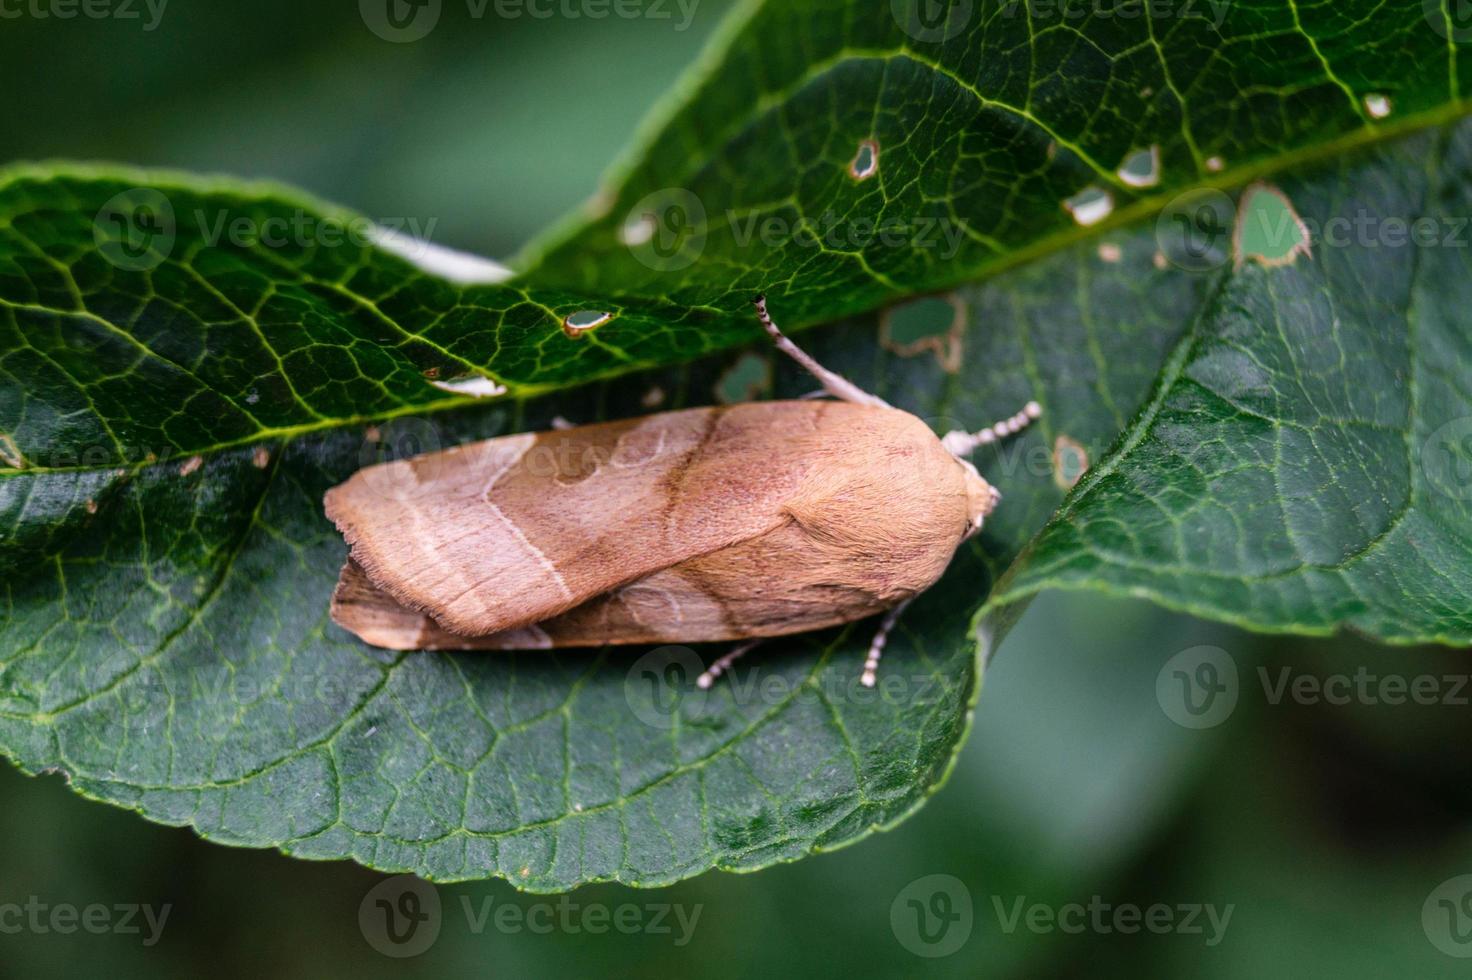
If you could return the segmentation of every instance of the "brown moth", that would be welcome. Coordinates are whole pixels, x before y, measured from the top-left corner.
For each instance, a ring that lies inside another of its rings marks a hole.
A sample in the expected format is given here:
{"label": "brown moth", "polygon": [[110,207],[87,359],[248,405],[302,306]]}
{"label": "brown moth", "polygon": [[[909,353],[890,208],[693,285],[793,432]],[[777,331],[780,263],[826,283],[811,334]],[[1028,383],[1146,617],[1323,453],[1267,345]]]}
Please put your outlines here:
{"label": "brown moth", "polygon": [[[520,649],[747,640],[815,630],[887,612],[865,662],[862,682],[871,687],[887,636],[908,601],[938,580],[960,543],[978,531],[1000,496],[964,457],[977,447],[1018,431],[1041,414],[1037,404],[974,434],[958,431],[939,439],[919,418],[893,407],[821,366],[780,333],[759,296],[757,314],[776,345],[808,369],[838,401],[792,400],[671,411],[634,419],[501,437],[362,469],[325,495],[325,510],[351,548],[330,607],[333,620],[371,645],[402,650]],[[751,644],[721,657],[699,681],[705,687]]]}

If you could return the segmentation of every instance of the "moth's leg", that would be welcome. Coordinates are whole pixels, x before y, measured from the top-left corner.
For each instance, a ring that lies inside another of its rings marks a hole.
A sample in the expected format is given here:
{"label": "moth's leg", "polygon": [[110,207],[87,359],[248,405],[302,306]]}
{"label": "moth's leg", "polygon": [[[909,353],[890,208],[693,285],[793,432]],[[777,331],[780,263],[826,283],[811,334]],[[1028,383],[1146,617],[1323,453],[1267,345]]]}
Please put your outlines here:
{"label": "moth's leg", "polygon": [[759,638],[739,644],[711,664],[696,680],[697,687],[703,690],[710,688],[716,679],[730,667],[735,661],[764,641]]}
{"label": "moth's leg", "polygon": [[1020,411],[1015,414],[972,433],[961,430],[954,430],[946,434],[942,439],[943,444],[953,455],[964,457],[980,446],[992,443],[1019,432],[1041,416],[1043,410],[1037,401],[1029,401]]}
{"label": "moth's leg", "polygon": [[861,684],[866,687],[874,688],[877,677],[877,669],[889,636],[906,608],[913,601],[913,597],[901,602],[886,613],[873,639],[865,661],[861,678]]}
{"label": "moth's leg", "polygon": [[824,367],[784,335],[771,318],[767,308],[765,295],[755,297],[754,302],[759,320],[778,348],[790,356],[813,375],[828,393],[844,401],[884,408],[890,407],[887,402],[867,392],[840,375]]}

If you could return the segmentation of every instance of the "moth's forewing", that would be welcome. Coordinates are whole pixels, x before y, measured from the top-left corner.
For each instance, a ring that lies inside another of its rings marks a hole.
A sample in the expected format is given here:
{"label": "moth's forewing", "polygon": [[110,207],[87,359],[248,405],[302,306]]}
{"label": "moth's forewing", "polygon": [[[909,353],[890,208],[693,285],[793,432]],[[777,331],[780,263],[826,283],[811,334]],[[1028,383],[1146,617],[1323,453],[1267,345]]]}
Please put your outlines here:
{"label": "moth's forewing", "polygon": [[792,401],[697,409],[547,433],[508,437],[366,469],[327,494],[327,509],[352,546],[332,609],[335,621],[376,645],[398,648],[510,648],[723,640],[797,632],[862,618],[921,591],[941,574],[966,529],[967,501],[963,470],[919,419],[897,410],[832,402]]}

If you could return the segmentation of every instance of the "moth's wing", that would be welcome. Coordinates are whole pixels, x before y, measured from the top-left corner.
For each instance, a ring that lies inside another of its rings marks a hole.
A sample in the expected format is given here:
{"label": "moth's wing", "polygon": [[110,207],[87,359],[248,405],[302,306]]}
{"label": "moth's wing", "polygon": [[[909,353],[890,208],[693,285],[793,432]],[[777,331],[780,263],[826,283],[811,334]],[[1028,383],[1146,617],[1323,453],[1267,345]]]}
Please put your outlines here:
{"label": "moth's wing", "polygon": [[343,566],[332,600],[331,615],[335,622],[371,645],[394,650],[521,649],[547,648],[552,645],[547,634],[534,625],[519,627],[486,636],[465,636],[447,631],[427,614],[405,607],[374,584],[360,565],[350,558]]}
{"label": "moth's wing", "polygon": [[873,431],[868,417],[842,405],[838,417],[821,427],[824,447],[816,451],[799,437],[793,443],[823,463],[783,505],[783,519],[768,530],[613,587],[560,614],[511,630],[470,637],[449,631],[380,590],[351,561],[344,569],[333,604],[333,620],[373,644],[398,649],[520,649],[670,642],[708,642],[803,632],[868,617],[926,588],[943,572],[966,528],[967,502],[963,471],[918,420]]}
{"label": "moth's wing", "polygon": [[467,636],[481,636],[542,622],[610,590],[686,560],[761,535],[786,520],[784,510],[813,462],[802,440],[817,433],[819,417],[833,405],[811,402],[774,402],[674,412],[565,430],[505,437],[363,469],[325,495],[325,510],[349,543],[351,556],[374,586],[403,607],[429,615],[447,631]]}
{"label": "moth's wing", "polygon": [[[377,586],[352,559],[343,567],[332,605],[332,619],[373,646],[402,650],[520,650],[670,642],[699,643],[803,632],[863,618],[887,608],[906,594],[888,594],[858,585],[836,585],[833,564],[840,556],[825,556],[823,546],[796,523],[786,523],[760,536],[681,563],[610,590],[548,620],[486,635],[468,636],[446,630],[426,614],[405,607]],[[854,577],[854,569],[845,567],[841,574]]]}

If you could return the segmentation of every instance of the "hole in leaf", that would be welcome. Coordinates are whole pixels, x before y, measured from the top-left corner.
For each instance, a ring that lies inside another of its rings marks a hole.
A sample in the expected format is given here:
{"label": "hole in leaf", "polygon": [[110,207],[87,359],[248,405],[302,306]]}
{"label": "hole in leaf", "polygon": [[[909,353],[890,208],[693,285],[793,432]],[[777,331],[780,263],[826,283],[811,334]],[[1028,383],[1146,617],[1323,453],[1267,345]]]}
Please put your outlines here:
{"label": "hole in leaf", "polygon": [[1086,449],[1077,441],[1066,435],[1060,434],[1055,439],[1052,455],[1053,465],[1053,477],[1055,484],[1065,491],[1070,490],[1086,472],[1089,466],[1089,458]]}
{"label": "hole in leaf", "polygon": [[1225,164],[1223,158],[1219,156],[1211,156],[1205,162],[1205,167],[1210,172],[1219,172],[1224,169]]}
{"label": "hole in leaf", "polygon": [[714,388],[715,397],[721,404],[734,404],[756,400],[771,387],[771,369],[767,359],[753,352],[746,352],[720,376]]}
{"label": "hole in leaf", "polygon": [[508,390],[506,386],[486,376],[480,375],[473,375],[443,381],[437,380],[430,381],[434,387],[456,394],[474,397],[492,397],[505,394]]}
{"label": "hole in leaf", "polygon": [[1292,264],[1300,254],[1312,258],[1312,246],[1310,232],[1286,196],[1279,189],[1263,183],[1254,183],[1244,191],[1239,202],[1237,219],[1233,234],[1234,263],[1239,268],[1248,258],[1268,267]]}
{"label": "hole in leaf", "polygon": [[602,311],[583,310],[567,315],[562,322],[562,330],[570,338],[575,338],[608,322],[614,318],[614,313]]}
{"label": "hole in leaf", "polygon": [[1090,226],[1104,219],[1112,212],[1114,204],[1112,196],[1106,191],[1091,185],[1061,203],[1079,225]]}
{"label": "hole in leaf", "polygon": [[1382,94],[1367,94],[1364,98],[1365,109],[1372,119],[1383,119],[1391,113],[1392,107],[1390,99]]}
{"label": "hole in leaf", "polygon": [[883,347],[903,357],[912,357],[927,351],[933,352],[938,363],[947,373],[956,373],[960,368],[966,308],[957,296],[949,295],[923,297],[886,309],[881,317],[880,343]]}
{"label": "hole in leaf", "polygon": [[878,172],[879,164],[879,153],[880,149],[878,143],[872,139],[867,139],[860,142],[855,156],[848,167],[850,176],[857,180],[862,181],[870,178]]}
{"label": "hole in leaf", "polygon": [[1122,181],[1131,187],[1144,188],[1158,185],[1160,178],[1160,149],[1158,145],[1152,145],[1146,149],[1138,150],[1130,154],[1119,167],[1117,174]]}
{"label": "hole in leaf", "polygon": [[26,467],[26,462],[17,445],[9,434],[0,434],[0,460],[11,468],[20,469]]}

